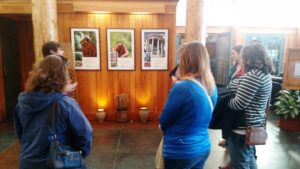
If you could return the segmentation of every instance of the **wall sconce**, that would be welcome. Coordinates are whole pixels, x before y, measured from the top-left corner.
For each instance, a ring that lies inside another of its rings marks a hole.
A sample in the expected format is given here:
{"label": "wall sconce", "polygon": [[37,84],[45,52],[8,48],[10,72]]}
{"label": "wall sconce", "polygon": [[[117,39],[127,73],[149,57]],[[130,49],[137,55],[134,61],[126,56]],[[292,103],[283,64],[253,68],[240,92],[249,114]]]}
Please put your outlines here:
{"label": "wall sconce", "polygon": [[96,113],[96,117],[99,123],[103,123],[103,122],[105,118],[106,114],[103,108],[99,108]]}
{"label": "wall sconce", "polygon": [[141,120],[142,123],[146,123],[148,119],[149,115],[149,112],[147,107],[140,107],[139,112],[139,116]]}

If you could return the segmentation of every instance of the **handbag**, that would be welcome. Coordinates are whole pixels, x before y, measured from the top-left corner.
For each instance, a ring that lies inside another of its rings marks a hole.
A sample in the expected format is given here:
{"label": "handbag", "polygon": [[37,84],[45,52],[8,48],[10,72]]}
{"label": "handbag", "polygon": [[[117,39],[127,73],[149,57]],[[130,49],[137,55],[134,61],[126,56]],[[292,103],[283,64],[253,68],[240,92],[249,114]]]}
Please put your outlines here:
{"label": "handbag", "polygon": [[164,169],[164,165],[163,150],[162,152],[163,146],[163,138],[162,138],[160,143],[156,154],[155,163],[156,169]]}
{"label": "handbag", "polygon": [[[265,125],[262,127],[254,127],[248,126],[246,129],[245,144],[248,145],[265,145],[268,137],[267,131],[266,130],[267,118],[265,118]],[[269,106],[270,99],[269,97],[267,106],[265,113],[266,115],[266,112]]]}
{"label": "handbag", "polygon": [[268,137],[266,130],[266,127],[247,127],[246,131],[245,144],[248,145],[265,145],[266,143],[266,141]]}
{"label": "handbag", "polygon": [[47,165],[48,169],[53,169],[74,168],[80,168],[84,166],[84,159],[81,151],[78,151],[73,149],[69,146],[64,145],[59,142],[56,137],[55,131],[56,119],[56,115],[55,111],[56,107],[56,103],[55,101],[52,105],[51,129],[50,131],[51,133],[51,140],[50,149],[47,161]]}

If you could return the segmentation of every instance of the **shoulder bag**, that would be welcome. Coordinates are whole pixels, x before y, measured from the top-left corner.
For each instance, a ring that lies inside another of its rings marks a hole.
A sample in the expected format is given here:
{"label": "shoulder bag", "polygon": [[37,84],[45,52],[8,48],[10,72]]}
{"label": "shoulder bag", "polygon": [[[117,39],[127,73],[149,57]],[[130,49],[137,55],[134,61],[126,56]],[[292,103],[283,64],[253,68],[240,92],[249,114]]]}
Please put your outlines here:
{"label": "shoulder bag", "polygon": [[[248,126],[246,129],[245,144],[248,145],[265,145],[267,140],[268,136],[266,129],[267,120],[266,122],[267,117],[266,115],[265,122],[265,125],[262,127],[254,127]],[[268,101],[267,107],[265,113],[266,114],[266,112],[269,106],[269,104],[270,98]]]}
{"label": "shoulder bag", "polygon": [[84,166],[84,159],[81,151],[77,151],[72,149],[71,147],[63,145],[57,140],[56,135],[55,129],[56,123],[56,103],[55,101],[52,105],[51,120],[51,141],[49,153],[47,163],[48,169],[53,169],[74,168],[80,168]]}

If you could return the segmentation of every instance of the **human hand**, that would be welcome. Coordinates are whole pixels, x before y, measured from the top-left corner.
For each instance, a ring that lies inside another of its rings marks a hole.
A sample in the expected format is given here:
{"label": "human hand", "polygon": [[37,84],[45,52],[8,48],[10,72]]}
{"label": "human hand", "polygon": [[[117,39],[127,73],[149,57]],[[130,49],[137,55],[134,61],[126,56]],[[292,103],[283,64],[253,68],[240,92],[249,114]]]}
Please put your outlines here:
{"label": "human hand", "polygon": [[75,83],[71,83],[67,84],[67,85],[64,90],[64,92],[68,93],[69,92],[73,92],[76,88],[78,84],[78,82],[73,82]]}
{"label": "human hand", "polygon": [[171,78],[172,84],[176,83],[178,80],[175,76],[171,76]]}

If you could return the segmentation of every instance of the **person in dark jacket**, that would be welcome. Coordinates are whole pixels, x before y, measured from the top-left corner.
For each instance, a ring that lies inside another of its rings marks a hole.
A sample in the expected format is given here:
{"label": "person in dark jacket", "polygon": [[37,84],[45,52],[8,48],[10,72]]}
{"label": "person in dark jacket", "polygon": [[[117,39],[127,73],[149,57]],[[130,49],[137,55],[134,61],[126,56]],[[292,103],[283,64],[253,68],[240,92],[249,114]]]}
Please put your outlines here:
{"label": "person in dark jacket", "polygon": [[15,110],[14,119],[15,131],[21,145],[21,148],[19,164],[19,169],[46,169],[49,151],[51,135],[50,131],[51,125],[51,108],[53,103],[56,102],[56,132],[57,140],[61,143],[72,147],[77,150],[81,150],[84,157],[85,157],[90,153],[92,144],[92,128],[77,102],[73,99],[62,93],[67,83],[67,66],[65,62],[61,57],[54,55],[50,55],[45,58],[39,63],[37,68],[32,70],[25,86],[25,91],[18,96],[18,103]]}
{"label": "person in dark jacket", "polygon": [[179,49],[187,45],[187,43],[182,43],[180,46],[180,47],[177,52],[178,53],[178,57],[179,61],[178,59],[178,64],[173,68],[169,74],[169,76],[173,85],[175,83],[179,81],[180,81],[179,75],[180,71],[179,68],[180,56],[182,55],[181,52],[183,52]]}
{"label": "person in dark jacket", "polygon": [[241,55],[241,49],[244,47],[241,45],[237,45],[232,48],[231,59],[233,61],[233,65],[230,68],[229,72],[229,76],[228,78],[230,81],[236,79],[234,78],[238,78],[244,73],[242,67],[241,58],[240,53]]}

